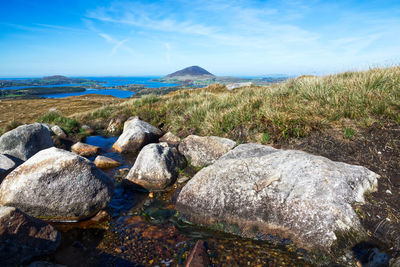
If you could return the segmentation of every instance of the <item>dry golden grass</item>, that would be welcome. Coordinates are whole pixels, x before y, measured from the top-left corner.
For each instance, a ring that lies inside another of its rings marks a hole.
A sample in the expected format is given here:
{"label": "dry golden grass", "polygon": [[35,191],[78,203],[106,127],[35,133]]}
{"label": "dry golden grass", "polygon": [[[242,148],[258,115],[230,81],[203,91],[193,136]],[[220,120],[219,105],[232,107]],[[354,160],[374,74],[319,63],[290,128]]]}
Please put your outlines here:
{"label": "dry golden grass", "polygon": [[0,100],[0,128],[4,129],[9,124],[13,122],[26,123],[31,123],[36,121],[41,116],[49,112],[50,109],[54,108],[66,117],[79,112],[85,112],[115,103],[120,103],[126,101],[126,99],[120,99],[108,96],[94,95],[87,95],[85,96],[81,96],[58,99],[31,99],[9,100]]}
{"label": "dry golden grass", "polygon": [[305,136],[314,130],[318,130],[330,127],[366,127],[375,122],[381,123],[386,122],[400,123],[400,67],[386,68],[372,69],[362,72],[349,72],[321,77],[305,76],[267,87],[260,87],[254,86],[235,90],[230,92],[226,90],[224,86],[215,85],[200,89],[176,91],[164,96],[156,96],[152,95],[128,101],[118,106],[110,106],[98,109],[92,112],[81,114],[76,118],[86,121],[100,118],[104,120],[118,116],[128,117],[134,114],[155,125],[164,123],[166,128],[182,135],[193,133],[204,135],[216,135],[230,137],[240,141],[257,141],[261,138],[265,139],[266,134],[274,139]]}

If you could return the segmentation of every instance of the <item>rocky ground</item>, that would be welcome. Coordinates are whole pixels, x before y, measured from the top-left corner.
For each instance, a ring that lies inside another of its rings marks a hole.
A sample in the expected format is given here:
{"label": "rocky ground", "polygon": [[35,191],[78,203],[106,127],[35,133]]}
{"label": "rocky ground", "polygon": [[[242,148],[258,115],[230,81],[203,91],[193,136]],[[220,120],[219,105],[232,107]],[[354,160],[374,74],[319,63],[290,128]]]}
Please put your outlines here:
{"label": "rocky ground", "polygon": [[[117,172],[106,169],[107,175],[97,167],[122,164],[98,155],[102,149],[82,143],[62,147],[74,152],[52,147],[54,140],[63,140],[65,135],[58,127],[35,124],[21,126],[0,137],[1,170],[0,201],[2,211],[0,222],[0,256],[10,255],[7,251],[12,248],[14,252],[23,249],[25,254],[6,258],[14,264],[28,264],[34,260],[45,260],[75,266],[94,266],[100,262],[110,265],[132,266],[137,264],[166,266],[184,264],[188,266],[237,266],[316,265],[334,263],[345,265],[388,266],[389,260],[399,256],[399,143],[400,127],[391,125],[374,126],[349,138],[334,132],[319,133],[293,142],[282,142],[269,146],[257,144],[239,144],[226,138],[191,135],[182,140],[170,133],[160,138],[164,133],[159,129],[137,118],[131,118],[125,122],[123,132],[113,146],[115,154],[137,153],[136,163]],[[47,229],[43,234],[33,235],[35,231],[9,226],[8,222],[21,223],[14,220],[14,216],[33,222],[33,227]],[[62,233],[63,240],[59,246],[57,232],[44,221],[53,223]],[[64,223],[67,221],[83,221],[80,223]],[[49,237],[53,243],[46,248]],[[159,138],[164,142],[156,144]]]}

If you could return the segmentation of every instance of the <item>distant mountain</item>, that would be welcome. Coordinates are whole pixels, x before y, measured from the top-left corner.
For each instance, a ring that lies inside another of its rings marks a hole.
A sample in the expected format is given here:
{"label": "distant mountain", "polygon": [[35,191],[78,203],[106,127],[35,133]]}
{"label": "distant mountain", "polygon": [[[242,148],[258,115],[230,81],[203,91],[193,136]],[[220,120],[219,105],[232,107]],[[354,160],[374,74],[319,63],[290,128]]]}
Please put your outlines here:
{"label": "distant mountain", "polygon": [[216,76],[204,69],[198,66],[191,66],[175,72],[164,77],[166,78],[165,79],[188,80],[199,79],[209,79],[216,78]]}
{"label": "distant mountain", "polygon": [[44,80],[70,80],[72,79],[65,76],[59,75],[52,75],[54,76],[49,76],[41,78]]}

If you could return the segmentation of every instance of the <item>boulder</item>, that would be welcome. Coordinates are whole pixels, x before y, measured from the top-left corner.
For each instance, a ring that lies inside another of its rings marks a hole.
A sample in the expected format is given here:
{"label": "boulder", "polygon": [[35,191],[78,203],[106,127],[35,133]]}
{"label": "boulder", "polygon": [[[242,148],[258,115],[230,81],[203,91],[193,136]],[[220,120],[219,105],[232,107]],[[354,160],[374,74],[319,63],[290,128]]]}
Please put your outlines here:
{"label": "boulder", "polygon": [[170,132],[168,132],[162,136],[159,140],[159,142],[165,142],[169,144],[170,145],[174,146],[178,146],[180,142],[181,141],[179,137]]}
{"label": "boulder", "polygon": [[208,136],[202,137],[194,135],[190,135],[183,139],[179,146],[179,152],[185,156],[188,161],[190,161],[193,166],[202,167],[207,166],[213,163],[220,157],[235,147],[236,143],[230,139],[213,136]]}
{"label": "boulder", "polygon": [[17,162],[11,158],[12,157],[6,155],[0,154],[0,184],[2,180],[2,179],[6,177],[11,171],[17,167]]}
{"label": "boulder", "polygon": [[244,82],[240,83],[234,83],[226,84],[226,88],[230,91],[234,89],[240,88],[243,87],[249,87],[253,85],[253,83],[251,82]]}
{"label": "boulder", "polygon": [[398,258],[394,258],[390,260],[389,265],[391,267],[400,267],[400,257],[396,257]]}
{"label": "boulder", "polygon": [[61,138],[67,138],[67,135],[66,134],[60,126],[56,125],[54,125],[51,129],[53,133],[57,136]]}
{"label": "boulder", "polygon": [[101,171],[91,162],[87,159],[67,151],[55,148],[50,148],[41,151],[11,172],[3,181],[0,187],[0,204],[17,207],[28,214],[35,217],[53,221],[75,221],[91,217],[106,206],[110,200],[113,193],[113,181],[105,174]]}
{"label": "boulder", "polygon": [[24,161],[26,160],[41,150],[54,146],[51,138],[49,129],[42,124],[38,123],[33,123],[35,124],[23,125],[18,127],[4,134],[0,138],[0,154],[6,154],[15,157]]}
{"label": "boulder", "polygon": [[365,237],[365,232],[361,225],[356,213],[351,204],[364,202],[364,193],[376,189],[378,175],[363,167],[332,161],[326,158],[294,150],[279,150],[271,147],[254,144],[242,144],[223,156],[212,165],[202,169],[184,186],[177,199],[176,208],[184,219],[192,222],[211,226],[216,225],[225,231],[246,237],[265,240],[275,237],[292,239],[299,247],[324,251],[329,251],[349,236],[353,243]]}
{"label": "boulder", "polygon": [[94,163],[97,167],[102,169],[113,168],[123,165],[121,163],[117,161],[107,157],[103,156],[97,156],[94,161]]}
{"label": "boulder", "polygon": [[107,132],[110,134],[120,134],[122,131],[123,127],[123,123],[121,119],[119,118],[113,118],[109,123],[108,127],[107,128]]}
{"label": "boulder", "polygon": [[175,181],[178,175],[178,169],[182,162],[183,157],[180,155],[175,147],[169,147],[167,143],[162,143],[158,144],[150,144],[145,146],[140,152],[133,166],[125,179],[126,179],[149,190],[162,190]]}
{"label": "boulder", "polygon": [[87,144],[80,142],[78,142],[71,147],[71,151],[81,156],[88,157],[90,157],[100,153],[101,149],[100,147],[95,146]]}
{"label": "boulder", "polygon": [[140,150],[145,145],[153,142],[157,142],[159,137],[162,136],[161,130],[141,120],[137,117],[132,117],[125,122],[123,132],[116,142],[114,144],[112,148],[117,151],[121,153],[130,152],[136,152]]}
{"label": "boulder", "polygon": [[17,266],[27,261],[33,257],[54,252],[60,243],[61,238],[59,232],[52,226],[47,223],[32,217],[13,207],[8,207],[0,205],[0,266]]}

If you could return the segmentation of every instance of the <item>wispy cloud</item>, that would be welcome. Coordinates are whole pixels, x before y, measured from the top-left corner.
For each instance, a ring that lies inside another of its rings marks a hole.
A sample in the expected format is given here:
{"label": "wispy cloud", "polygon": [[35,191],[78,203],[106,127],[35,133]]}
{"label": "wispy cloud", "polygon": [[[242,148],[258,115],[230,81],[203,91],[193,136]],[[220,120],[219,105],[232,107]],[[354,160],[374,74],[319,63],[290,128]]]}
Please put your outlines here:
{"label": "wispy cloud", "polygon": [[92,21],[90,20],[84,19],[84,22],[87,28],[91,31],[97,34],[97,35],[101,37],[107,42],[113,45],[113,46],[109,54],[111,56],[115,55],[119,50],[119,49],[123,49],[124,50],[130,54],[133,55],[135,54],[134,50],[129,47],[125,45],[124,44],[130,39],[127,39],[119,40],[113,37],[108,34],[103,32],[95,27]]}

